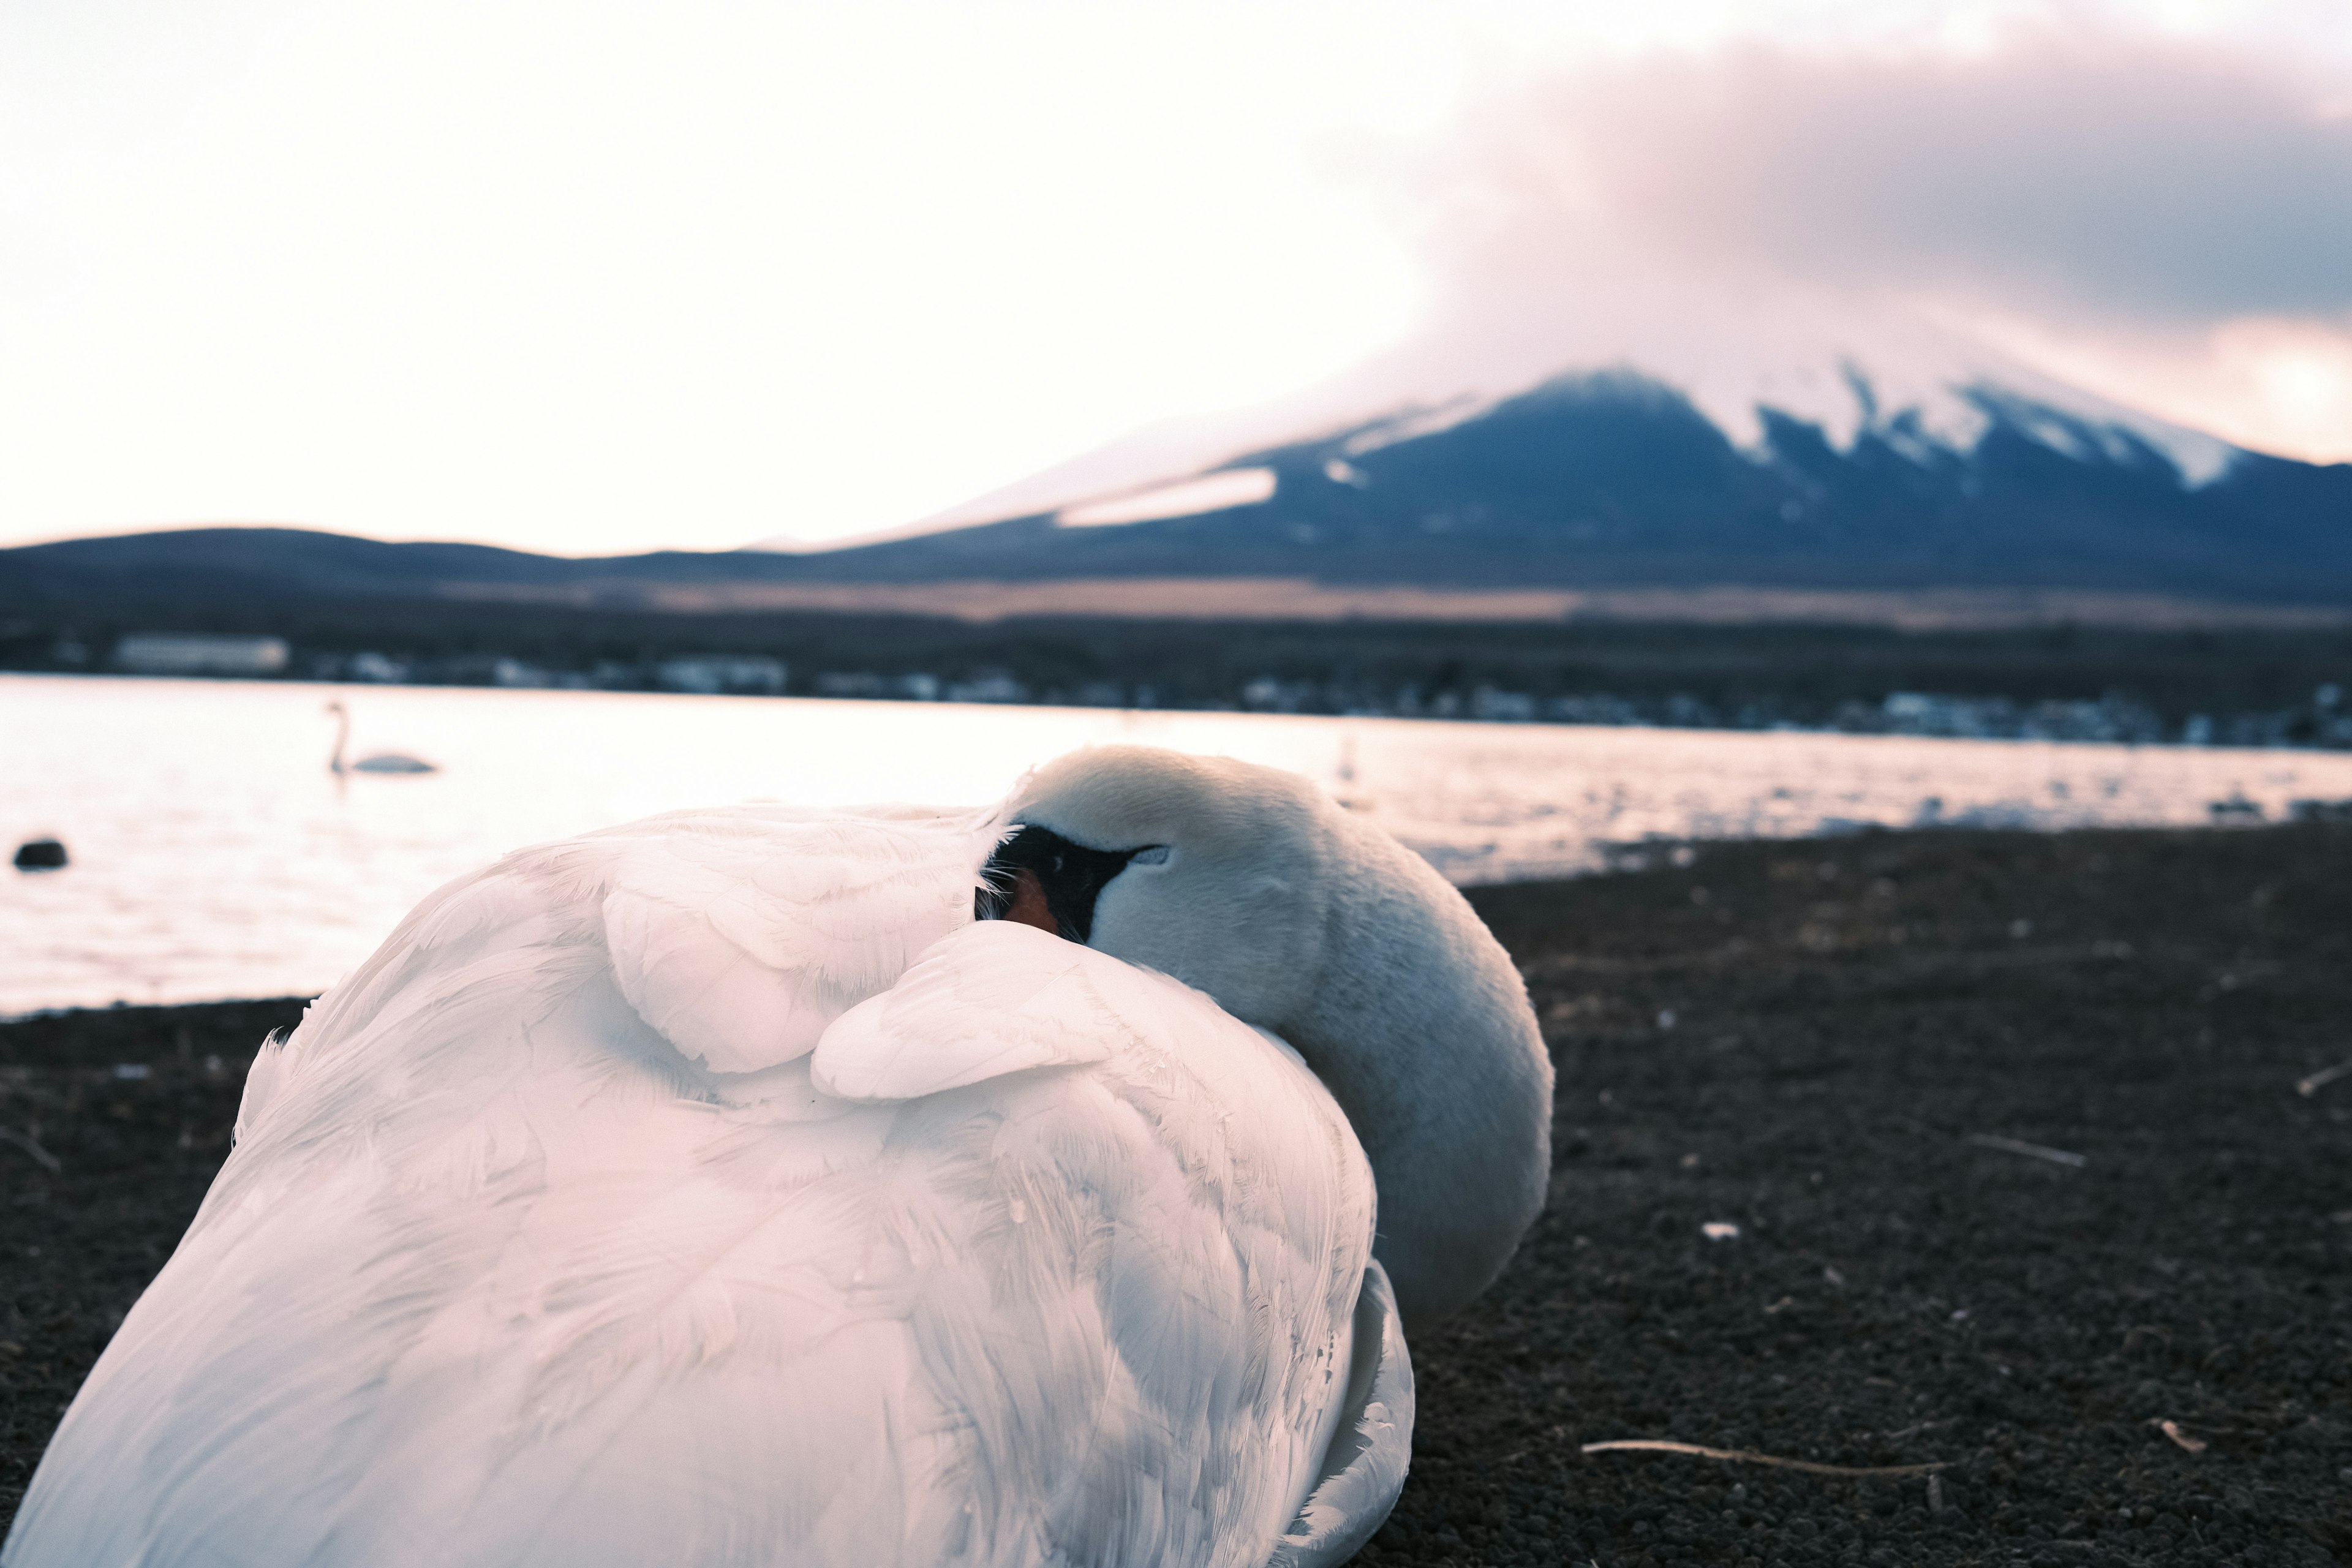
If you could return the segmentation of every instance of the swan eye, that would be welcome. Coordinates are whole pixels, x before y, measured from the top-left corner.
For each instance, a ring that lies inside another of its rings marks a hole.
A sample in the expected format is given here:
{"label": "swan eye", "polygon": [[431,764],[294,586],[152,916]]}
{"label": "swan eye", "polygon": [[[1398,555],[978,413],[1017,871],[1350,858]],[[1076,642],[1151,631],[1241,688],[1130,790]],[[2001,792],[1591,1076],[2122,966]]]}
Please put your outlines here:
{"label": "swan eye", "polygon": [[1169,847],[1164,845],[1150,845],[1137,850],[1129,858],[1129,865],[1157,865],[1166,863],[1171,856]]}

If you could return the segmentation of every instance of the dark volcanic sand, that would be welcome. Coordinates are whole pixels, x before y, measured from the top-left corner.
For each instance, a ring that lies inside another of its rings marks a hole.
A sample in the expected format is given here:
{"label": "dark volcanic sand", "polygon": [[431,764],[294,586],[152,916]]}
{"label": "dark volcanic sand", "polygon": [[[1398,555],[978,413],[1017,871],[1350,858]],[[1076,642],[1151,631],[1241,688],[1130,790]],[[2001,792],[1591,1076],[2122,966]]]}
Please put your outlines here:
{"label": "dark volcanic sand", "polygon": [[[1896,835],[1704,849],[1690,867],[1480,892],[1477,905],[1522,962],[1563,1069],[1552,1206],[1502,1282],[1465,1318],[1413,1345],[1422,1396],[1412,1479],[1362,1563],[2352,1563],[2352,1075],[2301,1096],[2296,1080],[2352,1057],[2352,829],[2313,826],[2196,834]],[[261,1033],[297,1017],[295,1003],[72,1014],[0,1026],[0,1125],[59,1163],[54,1174],[19,1142],[0,1141],[0,1519],[12,1511],[51,1425],[122,1311],[169,1251],[224,1152],[242,1068]],[[1658,1437],[1848,1467],[1944,1463],[1937,1511],[1925,1477],[1837,1479],[1667,1454],[1580,1454],[1584,1442]],[[1969,1142],[1985,1134],[2081,1154],[2080,1166]]]}

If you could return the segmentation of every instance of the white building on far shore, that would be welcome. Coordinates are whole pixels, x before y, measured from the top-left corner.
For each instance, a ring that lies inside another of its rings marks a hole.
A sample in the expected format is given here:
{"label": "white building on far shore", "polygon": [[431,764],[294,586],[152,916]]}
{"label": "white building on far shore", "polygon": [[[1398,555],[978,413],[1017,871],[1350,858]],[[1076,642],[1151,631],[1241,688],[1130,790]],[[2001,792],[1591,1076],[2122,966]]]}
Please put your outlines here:
{"label": "white building on far shore", "polygon": [[656,668],[656,682],[662,689],[673,691],[705,694],[781,695],[786,688],[788,667],[782,661],[767,656],[707,655],[665,658]]}
{"label": "white building on far shore", "polygon": [[114,664],[125,671],[148,675],[262,677],[284,673],[290,653],[286,640],[272,637],[242,637],[181,634],[133,634],[123,637],[115,648]]}

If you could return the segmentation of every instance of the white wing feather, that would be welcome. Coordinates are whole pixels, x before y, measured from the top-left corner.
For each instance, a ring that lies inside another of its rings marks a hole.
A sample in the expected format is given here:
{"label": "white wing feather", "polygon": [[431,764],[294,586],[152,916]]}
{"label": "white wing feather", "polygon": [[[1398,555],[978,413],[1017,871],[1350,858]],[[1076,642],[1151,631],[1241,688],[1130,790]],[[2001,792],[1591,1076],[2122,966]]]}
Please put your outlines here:
{"label": "white wing feather", "polygon": [[837,1098],[869,1102],[909,1100],[1020,1070],[1098,1062],[1131,1047],[1173,1047],[1172,1025],[1156,1016],[1161,1007],[1194,1013],[1207,1001],[1178,984],[1024,924],[992,921],[966,926],[930,947],[894,986],[844,1014],[823,1034],[811,1062],[815,1087]]}
{"label": "white wing feather", "polygon": [[[0,1560],[9,1568],[430,1562],[456,1568],[618,1564],[1264,1563],[1319,1476],[1347,1398],[1372,1225],[1370,1173],[1337,1106],[1295,1057],[1179,985],[1014,927],[956,931],[994,828],[976,818],[834,820],[757,809],[681,816],[520,854],[432,898],[275,1053],[247,1100],[237,1145],[180,1249],[124,1323],[58,1432]],[[825,1093],[805,1055],[837,1017],[824,1062],[884,1104]],[[898,1013],[875,996],[933,944]],[[1008,997],[1024,1027],[971,1021]],[[1090,1061],[1076,1033],[1090,1017],[1110,1043]],[[715,971],[697,956],[708,941],[734,950]]]}
{"label": "white wing feather", "polygon": [[805,1055],[842,1010],[892,984],[912,956],[949,931],[971,921],[978,868],[997,837],[995,819],[973,816],[943,834],[940,823],[708,812],[665,817],[587,842],[622,847],[602,910],[616,981],[635,1009],[683,1052],[719,1072],[754,1072]]}

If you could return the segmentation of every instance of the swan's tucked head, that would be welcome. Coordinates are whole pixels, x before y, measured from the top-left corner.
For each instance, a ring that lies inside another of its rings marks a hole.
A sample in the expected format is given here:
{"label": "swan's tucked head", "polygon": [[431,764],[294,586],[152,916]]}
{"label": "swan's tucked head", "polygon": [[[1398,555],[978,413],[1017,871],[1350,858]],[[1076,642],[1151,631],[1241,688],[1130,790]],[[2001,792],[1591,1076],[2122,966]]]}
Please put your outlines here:
{"label": "swan's tucked head", "polygon": [[1267,767],[1144,747],[1110,746],[1076,752],[1039,770],[1015,797],[1012,820],[1021,826],[990,864],[996,893],[982,898],[982,914],[1021,919],[1195,985],[1236,1016],[1282,1036],[1309,1062],[1347,1111],[1376,1173],[1380,1207],[1379,1253],[1408,1320],[1429,1320],[1468,1302],[1495,1277],[1541,1206],[1548,1178],[1551,1073],[1520,976],[1456,889],[1383,832],[1345,812],[1303,778]]}

